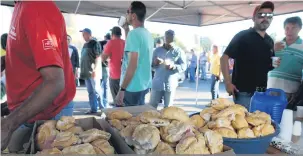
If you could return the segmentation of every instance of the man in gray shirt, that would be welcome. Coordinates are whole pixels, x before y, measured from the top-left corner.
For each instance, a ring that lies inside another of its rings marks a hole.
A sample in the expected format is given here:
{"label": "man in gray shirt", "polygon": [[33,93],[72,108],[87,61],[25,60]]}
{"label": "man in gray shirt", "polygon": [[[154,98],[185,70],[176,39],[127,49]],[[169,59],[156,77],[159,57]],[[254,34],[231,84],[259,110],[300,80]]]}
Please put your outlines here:
{"label": "man in gray shirt", "polygon": [[175,34],[173,30],[169,30],[165,32],[165,44],[162,46],[155,49],[153,55],[153,61],[152,66],[155,70],[155,74],[152,83],[152,87],[150,103],[153,107],[157,108],[160,101],[163,96],[164,98],[164,107],[171,106],[173,101],[175,92],[178,85],[178,74],[186,70],[186,56],[184,52],[178,47],[173,43]]}

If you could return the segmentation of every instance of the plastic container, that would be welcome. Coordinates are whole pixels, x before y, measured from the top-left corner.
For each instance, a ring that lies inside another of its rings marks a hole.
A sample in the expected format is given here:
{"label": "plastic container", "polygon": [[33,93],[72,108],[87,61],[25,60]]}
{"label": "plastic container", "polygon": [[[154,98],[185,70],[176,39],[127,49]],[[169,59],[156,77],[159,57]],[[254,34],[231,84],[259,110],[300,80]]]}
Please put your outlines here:
{"label": "plastic container", "polygon": [[287,104],[288,104],[286,95],[284,91],[280,89],[279,89],[269,88],[271,89],[267,89],[266,92],[255,92],[252,98],[251,99],[250,108],[250,112],[254,112],[257,110],[264,112],[265,112],[271,116],[272,120],[277,121],[275,122],[280,123],[282,118],[283,110],[286,108]]}
{"label": "plastic container", "polygon": [[[223,136],[223,144],[232,148],[236,154],[265,154],[273,138],[279,134],[280,132],[280,128],[278,124],[274,121],[272,119],[272,125],[273,125],[275,129],[275,133],[262,137],[253,138],[249,139],[242,139],[228,138],[224,138]],[[200,113],[195,113],[191,115],[189,116],[192,116]]]}

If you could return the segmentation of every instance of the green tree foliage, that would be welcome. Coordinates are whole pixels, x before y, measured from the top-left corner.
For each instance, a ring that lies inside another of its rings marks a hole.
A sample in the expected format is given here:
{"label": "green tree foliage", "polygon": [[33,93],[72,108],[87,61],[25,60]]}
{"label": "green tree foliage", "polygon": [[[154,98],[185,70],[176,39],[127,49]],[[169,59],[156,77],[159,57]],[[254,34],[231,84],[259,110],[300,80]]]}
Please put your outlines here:
{"label": "green tree foliage", "polygon": [[211,47],[213,43],[209,37],[201,37],[200,40],[200,44],[203,50],[203,51],[208,52],[211,50]]}

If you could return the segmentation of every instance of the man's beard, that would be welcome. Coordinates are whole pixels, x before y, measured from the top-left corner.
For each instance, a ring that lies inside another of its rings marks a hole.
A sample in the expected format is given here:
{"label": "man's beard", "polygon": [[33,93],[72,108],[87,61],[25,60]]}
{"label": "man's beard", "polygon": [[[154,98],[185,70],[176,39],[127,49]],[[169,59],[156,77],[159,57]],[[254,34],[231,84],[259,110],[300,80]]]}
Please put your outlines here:
{"label": "man's beard", "polygon": [[266,31],[270,25],[270,23],[265,21],[263,22],[261,22],[261,23],[257,25],[257,29],[261,31]]}

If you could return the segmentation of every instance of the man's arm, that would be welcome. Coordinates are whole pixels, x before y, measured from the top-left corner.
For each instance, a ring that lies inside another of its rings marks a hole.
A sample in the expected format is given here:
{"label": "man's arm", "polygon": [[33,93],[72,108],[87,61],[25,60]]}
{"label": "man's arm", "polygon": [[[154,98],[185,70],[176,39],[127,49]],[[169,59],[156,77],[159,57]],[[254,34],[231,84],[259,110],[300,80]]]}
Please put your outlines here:
{"label": "man's arm", "polygon": [[26,100],[15,110],[6,118],[4,119],[8,121],[9,126],[8,126],[11,131],[13,131],[19,127],[19,126],[32,118],[36,115],[41,112],[49,106],[61,92],[64,88],[65,87],[64,74],[63,69],[59,67],[55,66],[47,66],[49,67],[44,67],[39,70],[43,79],[43,81],[41,85],[33,92],[32,96],[31,96]]}
{"label": "man's arm", "polygon": [[129,58],[129,63],[126,71],[124,79],[122,83],[121,88],[122,88],[126,89],[132,79],[137,68],[138,57],[138,53],[136,52],[129,52],[129,55],[128,53],[130,60]]}
{"label": "man's arm", "polygon": [[224,54],[223,53],[223,57],[222,55],[220,63],[221,69],[222,75],[223,73],[224,80],[226,84],[231,83],[231,80],[229,72],[229,61],[230,57],[228,55]]}
{"label": "man's arm", "polygon": [[79,55],[78,51],[76,47],[74,47],[75,59],[76,63],[75,68],[76,66],[76,69],[80,67],[79,62]]}
{"label": "man's arm", "polygon": [[112,48],[111,44],[112,46],[111,41],[107,41],[109,42],[104,46],[104,48],[103,52],[101,56],[103,62],[106,61],[110,56],[111,58],[111,52],[112,50],[111,46]]}
{"label": "man's arm", "polygon": [[102,77],[102,67],[101,62],[102,64],[101,55],[101,47],[100,43],[96,41],[96,42],[93,49],[94,49],[94,53],[96,57],[94,61],[94,66],[92,68],[94,73],[97,71],[101,72],[100,73],[101,78],[100,76],[101,79]]}
{"label": "man's arm", "polygon": [[186,56],[185,52],[181,50],[180,51],[180,56],[177,61],[175,65],[175,71],[180,73],[185,71],[187,67],[186,60],[187,59]]}

